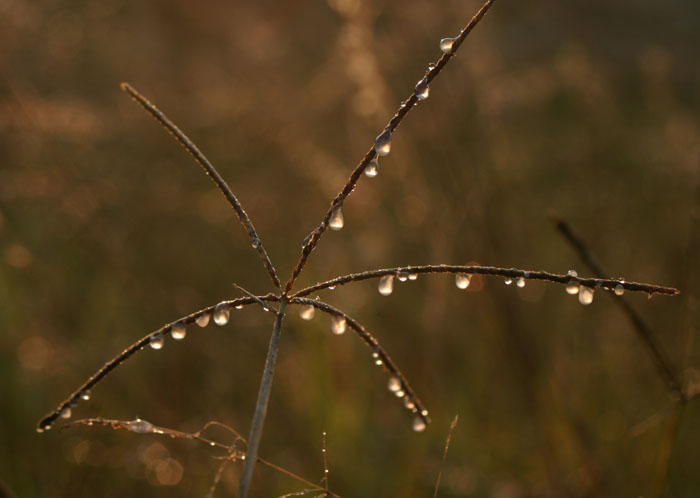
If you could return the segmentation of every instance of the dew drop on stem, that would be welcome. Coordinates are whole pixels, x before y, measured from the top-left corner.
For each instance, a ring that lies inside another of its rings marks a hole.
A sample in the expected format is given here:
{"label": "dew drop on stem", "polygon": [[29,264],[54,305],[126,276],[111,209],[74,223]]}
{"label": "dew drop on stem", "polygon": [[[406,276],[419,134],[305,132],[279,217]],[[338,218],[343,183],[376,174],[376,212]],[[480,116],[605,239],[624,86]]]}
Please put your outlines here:
{"label": "dew drop on stem", "polygon": [[404,270],[401,270],[397,272],[397,277],[400,282],[406,282],[408,279],[409,274],[408,271]]}
{"label": "dew drop on stem", "polygon": [[213,312],[213,319],[215,323],[220,326],[226,325],[228,323],[230,315],[230,310],[227,302],[222,302],[217,304]]}
{"label": "dew drop on stem", "polygon": [[414,402],[410,396],[406,395],[404,398],[404,406],[408,409],[413,411],[417,410]]}
{"label": "dew drop on stem", "polygon": [[391,376],[388,382],[388,390],[395,393],[400,391],[401,389],[401,383],[400,379],[396,376]]}
{"label": "dew drop on stem", "polygon": [[156,350],[162,349],[162,348],[164,344],[164,338],[163,334],[159,333],[152,335],[149,340],[150,347]]}
{"label": "dew drop on stem", "polygon": [[417,83],[415,87],[415,91],[416,97],[420,100],[424,100],[428,98],[430,89],[427,80],[427,75]]}
{"label": "dew drop on stem", "polygon": [[315,313],[315,307],[312,305],[306,305],[302,306],[299,313],[300,317],[304,320],[310,320],[314,317]]}
{"label": "dew drop on stem", "polygon": [[378,159],[375,157],[368,163],[364,171],[365,175],[370,178],[375,178],[378,174]]}
{"label": "dew drop on stem", "polygon": [[408,275],[408,279],[411,281],[413,281],[417,280],[418,276],[418,274],[416,273],[411,273]]}
{"label": "dew drop on stem", "polygon": [[149,433],[154,432],[154,425],[147,421],[138,418],[128,423],[128,428],[132,431],[138,433]]}
{"label": "dew drop on stem", "polygon": [[624,287],[622,283],[619,283],[615,286],[614,291],[615,295],[620,296],[622,296],[624,293]]}
{"label": "dew drop on stem", "polygon": [[425,422],[420,416],[416,416],[413,422],[413,430],[416,432],[420,432],[424,431],[426,427],[426,423]]}
{"label": "dew drop on stem", "polygon": [[70,407],[68,405],[61,410],[60,415],[61,418],[68,419],[72,416],[72,411]]}
{"label": "dew drop on stem", "polygon": [[196,321],[196,324],[200,327],[205,327],[209,324],[210,318],[210,314],[208,313],[203,313],[203,314],[197,317],[195,321]]}
{"label": "dew drop on stem", "polygon": [[378,156],[385,156],[389,154],[391,149],[391,143],[392,135],[390,127],[387,127],[381,134],[376,137],[374,147],[375,151]]}
{"label": "dew drop on stem", "polygon": [[184,322],[180,321],[172,325],[171,331],[171,336],[176,340],[181,340],[185,338],[186,334],[186,326]]}
{"label": "dew drop on stem", "polygon": [[393,290],[393,283],[394,275],[385,275],[380,278],[378,286],[378,290],[381,295],[386,296],[392,294]]}
{"label": "dew drop on stem", "polygon": [[566,274],[570,277],[566,287],[566,292],[571,295],[575,295],[575,294],[579,293],[580,284],[578,283],[577,276],[577,272],[574,270],[569,270]]}
{"label": "dew drop on stem", "polygon": [[505,285],[511,285],[513,281],[514,280],[510,277],[505,277],[504,281]]}
{"label": "dew drop on stem", "polygon": [[471,279],[471,275],[465,274],[457,274],[455,277],[455,282],[456,286],[460,289],[464,289],[468,288]]}
{"label": "dew drop on stem", "polygon": [[592,303],[594,295],[594,290],[591,288],[585,286],[581,286],[579,292],[579,302],[584,305],[589,305]]}
{"label": "dew drop on stem", "polygon": [[524,288],[526,284],[526,281],[524,277],[518,277],[516,280],[516,286],[519,288]]}
{"label": "dew drop on stem", "polygon": [[333,334],[338,335],[342,335],[346,331],[347,325],[346,319],[342,316],[334,315],[331,319],[331,330]]}
{"label": "dew drop on stem", "polygon": [[337,206],[333,211],[329,220],[329,225],[331,229],[337,231],[343,228],[344,224],[344,219],[341,207]]}
{"label": "dew drop on stem", "polygon": [[91,392],[88,390],[84,390],[86,391],[81,391],[80,396],[79,394],[80,398],[84,401],[86,401],[90,400],[91,396]]}
{"label": "dew drop on stem", "polygon": [[440,40],[440,50],[444,53],[451,53],[455,42],[458,38],[444,38]]}

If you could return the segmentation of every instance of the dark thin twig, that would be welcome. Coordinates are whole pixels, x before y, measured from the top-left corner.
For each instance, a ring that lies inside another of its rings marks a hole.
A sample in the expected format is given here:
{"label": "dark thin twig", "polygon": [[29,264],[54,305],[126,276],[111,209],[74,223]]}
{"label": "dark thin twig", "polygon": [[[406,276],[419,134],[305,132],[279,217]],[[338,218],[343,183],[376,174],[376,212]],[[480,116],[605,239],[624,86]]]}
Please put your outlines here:
{"label": "dark thin twig", "polygon": [[[65,400],[59,404],[57,408],[42,418],[37,427],[37,431],[41,432],[50,429],[55,420],[60,416],[63,411],[78,403],[84,395],[89,395],[90,390],[122,363],[149,344],[150,340],[154,336],[167,334],[175,323],[191,324],[195,322],[197,318],[207,313],[211,314],[216,305],[205,308],[167,324],[143,337],[134,343],[104,365]],[[239,298],[225,302],[230,308],[255,303],[253,298]],[[268,294],[264,296],[258,296],[258,299],[277,301],[279,298],[273,294]]]}
{"label": "dark thin twig", "polygon": [[121,86],[122,90],[128,94],[169,132],[173,135],[176,139],[195,159],[210,177],[224,195],[236,213],[237,217],[248,233],[251,240],[252,247],[257,251],[276,288],[281,290],[281,284],[274,267],[264,248],[252,222],[239,201],[225,181],[206,157],[197,147],[169,118],[145,97],[136,90],[129,83],[123,82]]}
{"label": "dark thin twig", "polygon": [[243,293],[252,299],[262,307],[266,311],[271,312],[276,314],[279,313],[277,309],[271,306],[264,301],[253,294],[246,289],[239,285],[233,282],[234,287],[235,287]]}
{"label": "dark thin twig", "polygon": [[[303,245],[301,256],[285,286],[284,294],[290,293],[296,280],[306,263],[309,255],[313,251],[324,232],[328,229],[330,217],[336,209],[340,207],[354,189],[361,175],[369,163],[377,155],[373,145],[350,176],[347,182],[339,194],[335,197],[320,224],[309,236]],[[463,29],[453,43],[451,51],[442,55],[436,63],[430,66],[423,79],[427,85],[440,73],[445,66],[456,54],[457,50],[466,37],[484,16],[495,0],[487,0],[480,9]],[[386,127],[390,132],[394,131],[419,100],[415,91],[401,105]]]}
{"label": "dark thin twig", "polygon": [[[227,459],[235,458],[241,460],[244,455],[241,450],[234,449],[235,443],[239,440],[246,444],[246,440],[235,430],[225,424],[215,421],[208,422],[199,430],[193,433],[189,433],[154,425],[139,419],[131,421],[114,420],[97,417],[72,421],[61,426],[61,430],[67,429],[82,425],[89,426],[97,425],[111,428],[115,430],[128,430],[139,433],[151,433],[181,439],[197,440],[209,446],[225,450],[229,452]],[[273,463],[258,457],[256,461],[287,476],[307,486],[311,487],[317,492],[324,492],[335,498],[341,497],[327,489],[297,475]],[[223,427],[237,437],[231,446],[201,435],[211,426]]]}
{"label": "dark thin twig", "polygon": [[[624,312],[631,322],[636,333],[649,355],[665,385],[678,400],[686,398],[679,378],[672,367],[670,361],[660,345],[656,340],[653,332],[649,326],[622,296],[613,295],[617,304]],[[594,274],[602,278],[607,278],[606,274],[581,237],[574,233],[570,225],[556,214],[550,213],[549,218],[563,237],[576,251],[579,257]]]}
{"label": "dark thin twig", "polygon": [[342,311],[324,302],[300,297],[295,297],[289,303],[296,304],[310,305],[332,316],[338,316],[344,318],[348,326],[355,331],[360,338],[372,349],[372,353],[377,362],[381,360],[381,365],[391,374],[399,380],[400,384],[400,388],[396,392],[402,391],[408,408],[427,425],[430,423],[428,412],[403,374],[375,337],[371,334],[359,323],[351,317]]}
{"label": "dark thin twig", "polygon": [[458,420],[458,415],[456,415],[451,424],[446,441],[445,445],[439,473],[436,482],[434,493],[434,498],[437,498],[440,483],[442,474],[442,467],[444,466],[452,436],[457,424]]}
{"label": "dark thin twig", "polygon": [[[560,284],[567,284],[573,281],[571,276],[551,273],[543,271],[527,271],[513,268],[509,269],[487,266],[437,265],[424,265],[422,266],[409,266],[374,270],[350,274],[310,286],[295,293],[291,297],[301,297],[326,288],[342,285],[353,282],[382,277],[386,275],[396,275],[400,273],[410,273],[414,274],[433,273],[479,274],[500,276],[510,278],[521,278],[535,280],[543,280]],[[603,278],[586,278],[574,277],[574,281],[580,285],[591,288],[600,287],[611,291],[620,285],[624,290],[645,292],[651,295],[656,294],[676,295],[680,292],[675,288]]]}

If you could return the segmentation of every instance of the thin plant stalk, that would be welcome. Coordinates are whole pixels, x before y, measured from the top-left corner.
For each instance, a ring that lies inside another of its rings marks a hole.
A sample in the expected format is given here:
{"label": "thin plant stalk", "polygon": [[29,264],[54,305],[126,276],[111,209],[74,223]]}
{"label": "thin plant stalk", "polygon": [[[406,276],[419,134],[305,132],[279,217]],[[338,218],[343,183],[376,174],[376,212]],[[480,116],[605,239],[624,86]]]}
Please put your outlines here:
{"label": "thin plant stalk", "polygon": [[281,327],[287,303],[284,296],[280,301],[279,308],[274,325],[268,351],[250,432],[247,451],[238,491],[237,498],[246,498],[249,490],[264,425],[279,347],[279,341],[281,333]]}

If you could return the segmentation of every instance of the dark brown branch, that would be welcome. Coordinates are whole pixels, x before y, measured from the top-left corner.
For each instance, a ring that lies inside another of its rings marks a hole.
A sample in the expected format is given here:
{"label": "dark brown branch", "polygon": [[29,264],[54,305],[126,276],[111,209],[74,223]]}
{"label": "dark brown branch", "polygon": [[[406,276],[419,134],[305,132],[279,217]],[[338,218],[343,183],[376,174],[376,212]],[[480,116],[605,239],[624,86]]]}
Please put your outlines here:
{"label": "dark brown branch", "polygon": [[[141,338],[104,365],[75,391],[39,422],[37,428],[37,432],[43,432],[50,429],[55,420],[66,410],[77,404],[82,397],[89,394],[91,389],[100,382],[115,369],[137,352],[149,344],[152,337],[167,334],[175,323],[193,324],[201,316],[205,314],[211,314],[217,305],[213,305],[169,323]],[[223,302],[230,307],[246,305],[256,302],[253,298],[246,297]],[[258,296],[258,299],[277,301],[278,297],[273,294],[268,294],[264,296]]]}
{"label": "dark brown branch", "polygon": [[[679,399],[684,399],[685,395],[679,378],[672,367],[672,364],[656,339],[650,327],[622,296],[613,295],[617,304],[621,308],[632,324],[637,336],[647,351],[659,375],[672,394]],[[574,233],[570,225],[556,214],[550,213],[549,218],[563,237],[576,251],[579,257],[594,274],[602,278],[607,278],[605,273],[581,237]]]}
{"label": "dark brown branch", "polygon": [[452,422],[447,436],[442,459],[441,463],[441,467],[437,478],[433,498],[437,498],[439,488],[442,475],[442,467],[444,466],[449,448],[452,436],[458,422],[458,415],[456,415]]}
{"label": "dark brown branch", "polygon": [[128,94],[168,131],[172,134],[179,143],[189,152],[205,171],[223,194],[233,208],[239,220],[247,231],[251,240],[252,247],[257,251],[276,288],[281,290],[281,284],[274,267],[264,248],[252,222],[239,201],[225,181],[206,157],[197,147],[169,118],[145,97],[136,90],[129,83],[123,82],[121,86],[122,90]]}
{"label": "dark brown branch", "polygon": [[423,266],[409,266],[375,270],[341,276],[306,288],[295,293],[292,297],[301,297],[326,288],[342,285],[353,282],[382,277],[386,275],[396,275],[402,273],[422,274],[426,273],[439,274],[447,273],[472,275],[477,274],[500,276],[513,279],[520,278],[535,280],[542,280],[560,284],[568,284],[573,281],[582,286],[593,288],[599,287],[612,291],[620,285],[624,290],[645,292],[651,295],[655,294],[676,295],[681,292],[674,288],[655,285],[603,278],[583,278],[551,273],[543,271],[527,271],[513,268],[509,269],[486,266],[440,265],[425,265]]}
{"label": "dark brown branch", "polygon": [[[150,433],[168,436],[172,438],[197,440],[211,447],[216,447],[233,453],[236,457],[243,457],[244,453],[240,450],[235,450],[234,445],[239,440],[246,444],[248,443],[238,432],[225,424],[214,421],[209,422],[197,432],[189,433],[154,425],[144,420],[138,419],[131,421],[114,420],[98,417],[77,420],[61,425],[61,430],[72,428],[78,426],[100,426],[107,427],[117,430],[127,430],[139,433]],[[327,489],[301,477],[277,465],[258,457],[256,461],[307,486],[311,487],[317,492],[325,492],[329,497],[342,498]],[[229,445],[205,437],[201,435],[211,426],[219,426],[231,432],[236,438],[233,444]]]}
{"label": "dark brown branch", "polygon": [[289,303],[296,304],[310,305],[332,316],[342,317],[350,328],[355,331],[365,344],[369,346],[372,350],[372,354],[377,362],[381,361],[382,366],[392,375],[398,379],[400,383],[400,388],[395,392],[402,391],[404,394],[403,399],[409,409],[427,425],[430,423],[428,412],[420,400],[417,396],[405,377],[385,350],[379,343],[377,339],[373,336],[359,323],[351,317],[342,311],[322,301],[299,297],[295,297]]}
{"label": "dark brown branch", "polygon": [[[304,267],[309,256],[316,246],[321,237],[328,228],[329,221],[334,211],[339,208],[354,189],[365,168],[377,154],[373,145],[352,173],[342,190],[334,199],[320,224],[309,236],[303,245],[301,256],[285,286],[284,293],[288,294],[292,289],[295,281]],[[453,44],[451,51],[443,54],[435,64],[431,64],[423,79],[427,86],[442,70],[445,66],[456,54],[457,50],[466,37],[484,16],[495,0],[487,0],[480,9],[460,33]],[[419,100],[415,90],[401,105],[385,129],[393,132],[399,125],[404,118],[414,107]]]}

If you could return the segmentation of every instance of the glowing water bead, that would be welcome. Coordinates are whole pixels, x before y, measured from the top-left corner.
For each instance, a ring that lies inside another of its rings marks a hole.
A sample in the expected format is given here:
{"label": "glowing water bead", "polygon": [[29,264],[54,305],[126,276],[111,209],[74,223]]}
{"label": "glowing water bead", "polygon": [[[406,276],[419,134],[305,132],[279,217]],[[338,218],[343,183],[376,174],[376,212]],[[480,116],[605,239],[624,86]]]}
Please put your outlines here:
{"label": "glowing water bead", "polygon": [[421,79],[415,86],[415,91],[416,97],[420,100],[424,100],[428,98],[430,89],[427,80],[427,76]]}
{"label": "glowing water bead", "polygon": [[83,392],[82,390],[79,396],[83,401],[87,401],[90,400],[91,396],[91,392],[88,390],[84,390]]}
{"label": "glowing water bead", "polygon": [[341,207],[337,206],[333,211],[329,220],[329,225],[331,229],[337,231],[343,228],[344,224],[344,219]]}
{"label": "glowing water bead", "polygon": [[138,418],[128,423],[128,428],[132,431],[138,433],[149,433],[154,432],[154,425],[147,421]]}
{"label": "glowing water bead", "polygon": [[401,270],[397,272],[397,277],[399,281],[404,282],[408,280],[409,273],[405,270]]}
{"label": "glowing water bead", "polygon": [[341,335],[345,332],[347,328],[347,324],[346,320],[343,316],[335,315],[331,318],[331,330],[333,334],[337,335]]}
{"label": "glowing water bead", "polygon": [[574,270],[570,270],[566,273],[569,277],[569,281],[566,287],[566,292],[571,295],[575,295],[575,294],[579,293],[580,286],[577,280],[577,272]]}
{"label": "glowing water bead", "polygon": [[404,406],[408,409],[414,411],[416,411],[416,407],[414,402],[410,396],[408,395],[407,394],[404,398]]}
{"label": "glowing water bead", "polygon": [[418,274],[416,273],[409,273],[408,278],[409,280],[413,281],[417,280],[418,276]]}
{"label": "glowing water bead", "polygon": [[524,277],[518,277],[516,280],[516,285],[518,288],[522,288],[525,287],[526,283],[526,281]]}
{"label": "glowing water bead", "polygon": [[300,317],[304,320],[310,320],[314,317],[315,313],[315,307],[312,305],[304,305],[306,306],[302,306],[299,313]]}
{"label": "glowing water bead", "polygon": [[181,340],[185,338],[186,334],[186,327],[185,322],[179,321],[172,325],[171,332],[171,336],[176,340]]}
{"label": "glowing water bead", "polygon": [[152,335],[149,340],[149,343],[152,349],[158,350],[162,348],[164,344],[164,338],[163,334],[159,333]]}
{"label": "glowing water bead", "polygon": [[594,295],[594,291],[591,287],[581,286],[579,292],[579,302],[584,305],[588,305],[592,303]]}
{"label": "glowing water bead", "polygon": [[460,289],[466,289],[470,285],[471,275],[467,274],[456,274],[455,278],[455,282],[456,286]]}
{"label": "glowing water bead", "polygon": [[400,379],[396,376],[391,376],[388,382],[388,390],[395,393],[401,390],[401,383]]}
{"label": "glowing water bead", "polygon": [[239,310],[243,308],[245,306],[242,304],[237,304],[236,306],[235,304],[235,309]]}
{"label": "glowing water bead", "polygon": [[383,360],[382,360],[378,349],[374,349],[372,353],[372,357],[374,360],[375,365],[377,365],[379,366],[383,364]]}
{"label": "glowing water bead", "polygon": [[364,171],[365,175],[370,178],[375,178],[378,174],[378,159],[375,157],[368,163]]}
{"label": "glowing water bead", "polygon": [[203,314],[197,317],[195,321],[196,321],[196,324],[200,327],[205,327],[209,324],[210,318],[210,314],[208,313],[203,313]]}
{"label": "glowing water bead", "polygon": [[418,416],[416,416],[413,422],[413,430],[416,432],[421,432],[425,430],[426,426],[426,424],[422,417]]}
{"label": "glowing water bead", "polygon": [[624,281],[622,281],[616,285],[614,289],[614,293],[618,296],[622,296],[624,293],[624,285],[623,287]]}
{"label": "glowing water bead", "polygon": [[510,277],[505,277],[504,281],[505,285],[511,285],[513,281],[514,280]]}
{"label": "glowing water bead", "polygon": [[374,147],[375,151],[378,156],[385,156],[389,154],[391,149],[391,141],[392,135],[390,127],[387,127],[381,134],[376,137]]}
{"label": "glowing water bead", "polygon": [[72,415],[72,411],[70,407],[68,406],[67,406],[63,408],[60,413],[60,417],[66,419],[70,418]]}
{"label": "glowing water bead", "polygon": [[386,296],[392,294],[393,290],[393,283],[394,275],[385,275],[380,278],[378,286],[378,290],[381,295]]}
{"label": "glowing water bead", "polygon": [[228,323],[230,315],[230,311],[228,303],[222,302],[217,304],[213,312],[213,319],[215,323],[220,326],[226,325]]}
{"label": "glowing water bead", "polygon": [[453,46],[457,38],[444,38],[440,40],[440,50],[444,53],[448,53],[452,52]]}

